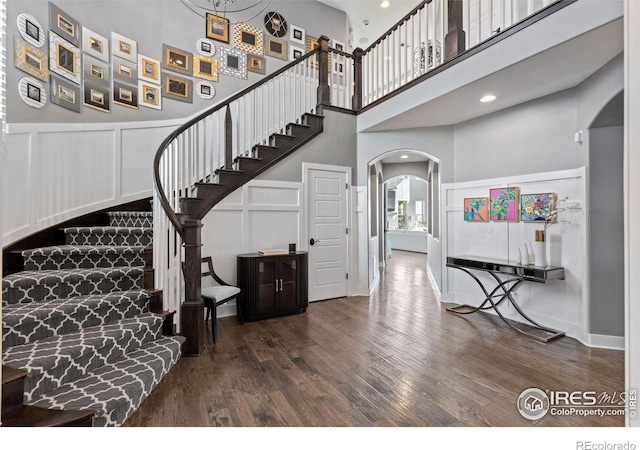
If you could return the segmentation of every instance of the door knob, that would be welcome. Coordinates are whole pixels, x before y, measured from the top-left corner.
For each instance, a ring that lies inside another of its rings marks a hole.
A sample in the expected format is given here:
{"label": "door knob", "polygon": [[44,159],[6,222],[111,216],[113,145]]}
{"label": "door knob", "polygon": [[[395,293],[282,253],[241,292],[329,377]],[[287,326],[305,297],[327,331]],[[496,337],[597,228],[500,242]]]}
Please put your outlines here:
{"label": "door knob", "polygon": [[312,244],[312,247],[315,243],[320,242],[320,240],[316,240],[313,238],[311,238],[309,242],[311,246]]}

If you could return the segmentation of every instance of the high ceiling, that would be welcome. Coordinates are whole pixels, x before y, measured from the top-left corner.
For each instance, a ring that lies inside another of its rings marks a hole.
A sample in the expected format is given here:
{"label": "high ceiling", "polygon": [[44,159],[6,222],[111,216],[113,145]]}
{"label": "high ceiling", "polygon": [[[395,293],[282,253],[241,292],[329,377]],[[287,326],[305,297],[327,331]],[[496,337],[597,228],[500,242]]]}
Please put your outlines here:
{"label": "high ceiling", "polygon": [[[390,5],[385,9],[380,6],[382,0],[317,0],[322,3],[345,12],[349,20],[353,34],[353,46],[365,49],[376,40],[415,7],[422,2],[417,0],[389,0]],[[364,25],[366,21],[369,25]]]}

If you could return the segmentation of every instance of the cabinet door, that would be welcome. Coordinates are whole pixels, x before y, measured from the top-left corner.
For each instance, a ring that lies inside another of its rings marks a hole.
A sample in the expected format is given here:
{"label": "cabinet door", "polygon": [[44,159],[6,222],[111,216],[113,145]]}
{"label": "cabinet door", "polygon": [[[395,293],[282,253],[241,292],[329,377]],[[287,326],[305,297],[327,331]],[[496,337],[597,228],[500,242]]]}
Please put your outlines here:
{"label": "cabinet door", "polygon": [[298,283],[299,269],[298,259],[294,257],[293,258],[281,260],[279,264],[280,292],[280,296],[278,308],[279,311],[285,311],[299,309]]}
{"label": "cabinet door", "polygon": [[258,315],[272,313],[277,311],[277,300],[279,292],[279,283],[276,282],[276,261],[272,260],[264,259],[257,261],[257,297],[253,306],[254,313]]}

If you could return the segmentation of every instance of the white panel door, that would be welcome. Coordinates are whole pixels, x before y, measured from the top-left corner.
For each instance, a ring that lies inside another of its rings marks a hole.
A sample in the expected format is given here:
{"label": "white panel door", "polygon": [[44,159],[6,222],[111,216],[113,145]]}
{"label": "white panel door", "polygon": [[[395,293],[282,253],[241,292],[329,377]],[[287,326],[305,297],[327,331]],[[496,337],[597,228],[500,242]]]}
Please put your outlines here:
{"label": "white panel door", "polygon": [[320,170],[309,170],[308,187],[309,223],[309,301],[347,296],[347,208],[347,174],[343,172]]}

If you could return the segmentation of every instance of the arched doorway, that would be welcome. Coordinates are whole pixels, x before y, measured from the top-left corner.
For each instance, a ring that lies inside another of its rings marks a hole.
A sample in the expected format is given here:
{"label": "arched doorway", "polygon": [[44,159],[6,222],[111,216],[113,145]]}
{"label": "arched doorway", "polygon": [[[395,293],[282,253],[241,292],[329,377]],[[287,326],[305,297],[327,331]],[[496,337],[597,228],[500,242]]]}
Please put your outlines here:
{"label": "arched doorway", "polygon": [[[370,283],[387,261],[389,246],[393,247],[394,234],[397,234],[395,245],[400,248],[417,250],[425,254],[429,254],[429,249],[438,238],[440,217],[439,212],[440,207],[439,194],[440,190],[439,167],[440,163],[439,159],[424,151],[415,149],[394,149],[378,156],[369,162],[368,197],[370,215],[369,220],[369,269]],[[411,201],[412,184],[417,190],[421,183],[425,191],[419,195],[416,190]],[[412,238],[419,242],[419,247],[410,247]],[[399,183],[404,183],[400,197],[397,196]],[[402,214],[398,215],[398,208],[403,208]],[[440,264],[435,258],[432,264]],[[426,257],[421,262],[426,265]],[[390,181],[397,177],[397,182]]]}

